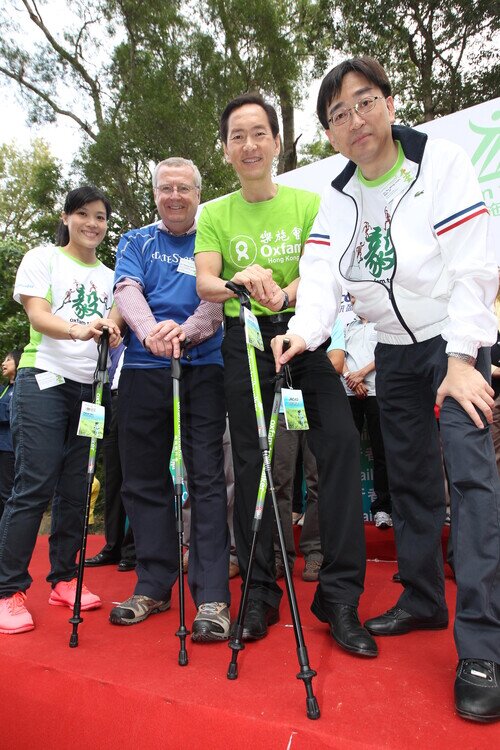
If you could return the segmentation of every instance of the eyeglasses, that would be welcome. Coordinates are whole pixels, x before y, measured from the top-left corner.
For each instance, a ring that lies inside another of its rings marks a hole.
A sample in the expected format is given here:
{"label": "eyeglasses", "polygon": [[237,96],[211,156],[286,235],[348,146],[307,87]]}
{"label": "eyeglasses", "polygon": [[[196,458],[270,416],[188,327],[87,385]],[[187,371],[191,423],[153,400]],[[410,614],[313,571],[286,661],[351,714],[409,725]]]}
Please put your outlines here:
{"label": "eyeglasses", "polygon": [[334,127],[342,126],[350,119],[353,110],[360,116],[362,117],[374,109],[376,101],[380,99],[386,98],[382,96],[369,96],[361,99],[352,106],[354,107],[339,109],[326,120]]}
{"label": "eyeglasses", "polygon": [[176,185],[164,184],[166,185],[161,185],[154,188],[161,194],[166,196],[170,196],[174,193],[175,189],[179,195],[183,196],[187,196],[193,191],[198,190],[197,186],[188,185],[184,184]]}

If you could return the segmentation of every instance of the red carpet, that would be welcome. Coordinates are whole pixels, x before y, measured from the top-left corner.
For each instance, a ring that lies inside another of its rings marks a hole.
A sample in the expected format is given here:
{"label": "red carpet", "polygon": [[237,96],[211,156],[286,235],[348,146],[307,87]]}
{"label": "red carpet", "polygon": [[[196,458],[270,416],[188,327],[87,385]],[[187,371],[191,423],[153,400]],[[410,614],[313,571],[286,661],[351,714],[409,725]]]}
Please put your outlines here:
{"label": "red carpet", "polygon": [[[336,646],[325,627],[308,611],[315,585],[301,582],[302,559],[297,562],[294,578],[311,666],[319,672],[313,683],[322,715],[317,722],[305,718],[305,688],[295,677],[298,670],[293,632],[287,603],[282,606],[281,621],[263,641],[248,645],[239,657],[239,680],[228,682],[226,674],[231,652],[226,644],[188,644],[189,666],[182,668],[177,665],[178,640],[174,635],[178,625],[178,606],[174,595],[172,610],[125,629],[110,625],[107,618],[112,604],[131,595],[135,573],[118,573],[113,566],[87,570],[85,583],[103,599],[103,609],[86,613],[79,629],[79,648],[68,648],[70,610],[48,606],[49,586],[44,580],[47,569],[47,537],[40,537],[30,569],[34,579],[27,600],[37,627],[32,633],[0,637],[0,747],[4,750],[149,750],[154,748],[220,750],[306,750],[380,748],[500,748],[500,724],[484,726],[462,721],[453,712],[453,684],[456,659],[451,627],[446,631],[414,633],[400,638],[379,639],[380,656],[368,661],[347,655]],[[359,607],[362,620],[380,613],[394,603],[399,589],[390,579],[396,568],[395,562],[381,561],[368,564],[366,590]],[[367,527],[369,558],[381,560],[393,557],[392,534]],[[88,551],[92,555],[102,547],[102,537],[90,537]],[[454,606],[454,582],[447,578],[447,597],[451,612]],[[232,584],[234,614],[239,600],[237,579]],[[190,600],[186,611],[190,626],[196,610]]]}

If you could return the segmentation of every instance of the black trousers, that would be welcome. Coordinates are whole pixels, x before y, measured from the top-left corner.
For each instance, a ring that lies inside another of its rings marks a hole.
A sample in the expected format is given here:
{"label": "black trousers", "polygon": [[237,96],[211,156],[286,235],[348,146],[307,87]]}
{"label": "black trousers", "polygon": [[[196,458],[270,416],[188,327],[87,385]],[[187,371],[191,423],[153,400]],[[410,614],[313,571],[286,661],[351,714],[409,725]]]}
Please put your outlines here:
{"label": "black trousers", "polygon": [[0,451],[0,517],[2,516],[5,504],[11,495],[14,483],[15,471],[15,456],[13,451]]}
{"label": "black trousers", "polygon": [[[292,369],[293,386],[302,389],[309,426],[308,442],[318,464],[319,523],[324,560],[319,579],[319,587],[327,600],[357,605],[363,586],[366,560],[361,493],[359,439],[343,387],[323,348],[313,352],[307,352],[293,360]],[[236,545],[241,573],[245,575],[249,559],[253,519],[262,464],[243,327],[233,325],[227,329],[222,348],[225,366],[224,375],[232,445],[235,476],[235,515],[234,522]],[[275,579],[273,536],[273,512],[271,500],[267,497],[258,541],[249,597],[264,601],[273,606],[278,606],[282,592]],[[269,342],[275,335],[286,332],[286,324],[275,325],[260,319],[265,351],[256,350],[264,410],[268,425],[273,402],[275,366]],[[295,471],[295,461],[290,461],[290,472]]]}
{"label": "black trousers", "polygon": [[122,480],[122,474],[119,451],[118,428],[118,391],[111,391],[111,420],[109,433],[104,439],[103,445],[105,480],[104,484],[105,494],[105,503],[104,514],[105,536],[106,543],[102,552],[118,559],[135,561],[135,548],[131,526],[125,532],[126,515],[121,496]]}
{"label": "black trousers", "polygon": [[[437,425],[433,410],[437,390],[447,371],[446,342],[439,336],[427,341],[405,346],[377,345],[375,355],[377,374],[377,389],[387,461],[399,569],[404,588],[397,604],[413,615],[427,617],[446,612],[441,535],[445,517],[444,481]],[[454,634],[459,658],[476,658],[500,662],[500,482],[489,428],[478,429],[460,405],[453,398],[446,398],[441,410],[440,426],[444,457],[449,477],[452,521],[451,526],[455,563],[457,598]],[[487,379],[490,371],[489,350],[480,349],[476,367]]]}
{"label": "black trousers", "polygon": [[[120,378],[118,423],[121,461],[123,474],[122,497],[134,534],[137,559],[136,571],[138,579],[134,592],[159,600],[167,600],[178,575],[178,564],[173,483],[169,468],[173,439],[173,400],[171,372],[169,368],[153,369],[123,369]],[[182,449],[188,477],[191,503],[191,531],[188,582],[196,607],[205,602],[230,602],[228,579],[230,545],[227,523],[227,502],[223,464],[222,439],[225,427],[225,417],[222,368],[216,365],[184,367],[180,383]]]}
{"label": "black trousers", "polygon": [[388,484],[387,471],[383,438],[380,426],[380,412],[376,396],[369,396],[363,399],[349,396],[349,401],[356,427],[361,435],[366,418],[367,428],[372,452],[374,473],[373,478],[373,486],[375,497],[371,504],[371,511],[373,515],[380,511],[391,514],[391,502]]}

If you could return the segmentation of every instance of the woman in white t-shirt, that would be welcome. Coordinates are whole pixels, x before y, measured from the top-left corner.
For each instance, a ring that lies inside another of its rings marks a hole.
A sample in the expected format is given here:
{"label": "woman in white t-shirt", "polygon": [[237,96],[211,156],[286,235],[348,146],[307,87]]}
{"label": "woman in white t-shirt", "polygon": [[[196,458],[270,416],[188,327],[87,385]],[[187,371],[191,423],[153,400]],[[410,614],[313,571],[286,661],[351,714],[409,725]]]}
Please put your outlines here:
{"label": "woman in white t-shirt", "polygon": [[[86,493],[86,479],[89,439],[76,435],[82,401],[93,401],[93,386],[97,355],[97,342],[105,326],[109,329],[111,347],[120,340],[119,318],[112,308],[113,273],[96,258],[96,249],[105,236],[111,207],[104,193],[91,186],[84,186],[68,192],[55,246],[41,246],[27,252],[18,268],[13,297],[23,305],[30,322],[30,340],[20,360],[12,401],[11,424],[15,455],[15,483],[0,523],[0,633],[19,633],[34,629],[33,620],[25,605],[26,592],[32,581],[28,569],[43,514],[52,499],[52,524],[49,542],[50,570],[47,580],[53,586],[48,603],[72,608],[74,604],[77,566],[76,557],[81,541]],[[101,600],[84,586],[82,594],[82,610],[98,608]]]}

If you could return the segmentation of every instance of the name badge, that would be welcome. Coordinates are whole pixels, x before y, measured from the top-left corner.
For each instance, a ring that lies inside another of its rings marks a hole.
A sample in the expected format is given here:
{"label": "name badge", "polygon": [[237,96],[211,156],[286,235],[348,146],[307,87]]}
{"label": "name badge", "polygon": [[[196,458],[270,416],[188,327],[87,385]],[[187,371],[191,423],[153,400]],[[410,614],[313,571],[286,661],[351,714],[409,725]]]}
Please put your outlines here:
{"label": "name badge", "polygon": [[196,276],[196,271],[195,262],[194,258],[189,258],[181,257],[178,264],[177,272],[187,274],[192,276]]}
{"label": "name badge", "polygon": [[298,389],[294,389],[282,388],[281,392],[284,410],[286,426],[287,430],[308,430],[309,427],[305,410],[302,391]]}
{"label": "name badge", "polygon": [[401,195],[408,189],[414,178],[414,172],[404,168],[401,168],[395,176],[381,187],[381,192],[388,204],[391,203],[393,200]]}
{"label": "name badge", "polygon": [[98,405],[88,402],[82,402],[81,411],[77,432],[79,436],[102,439],[104,435],[105,409],[103,405]]}
{"label": "name badge", "polygon": [[62,376],[54,373],[48,372],[43,372],[35,375],[35,377],[39,386],[40,390],[45,390],[62,384],[66,381]]}
{"label": "name badge", "polygon": [[248,344],[264,352],[264,345],[258,321],[255,315],[248,308],[244,308],[245,328],[245,336],[247,344]]}

